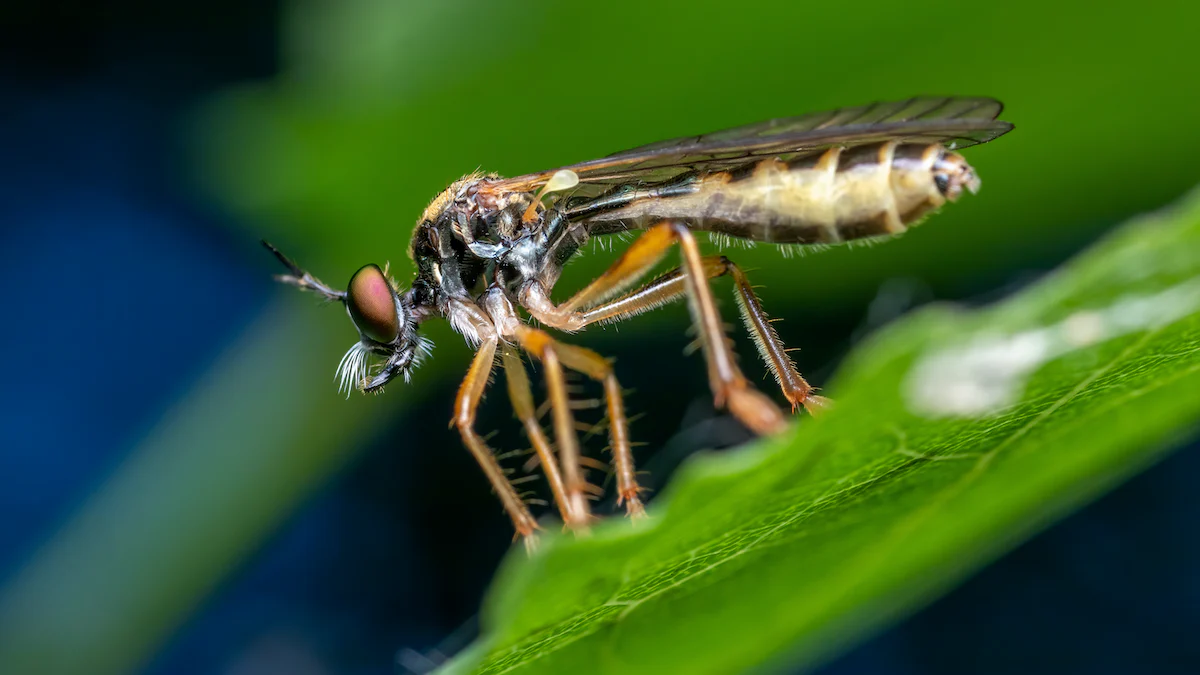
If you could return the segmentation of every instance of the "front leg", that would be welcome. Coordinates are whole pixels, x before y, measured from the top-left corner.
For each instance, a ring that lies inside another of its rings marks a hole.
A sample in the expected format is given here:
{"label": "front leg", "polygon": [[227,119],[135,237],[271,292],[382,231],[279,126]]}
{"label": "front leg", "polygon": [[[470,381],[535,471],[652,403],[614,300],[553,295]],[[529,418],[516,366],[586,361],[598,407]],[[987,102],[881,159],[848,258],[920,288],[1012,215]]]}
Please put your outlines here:
{"label": "front leg", "polygon": [[485,390],[494,365],[498,339],[491,337],[481,343],[456,397],[454,422],[465,444],[484,472],[511,519],[517,534],[523,538],[528,550],[536,546],[536,522],[523,501],[517,493],[492,451],[474,429],[477,408]]}

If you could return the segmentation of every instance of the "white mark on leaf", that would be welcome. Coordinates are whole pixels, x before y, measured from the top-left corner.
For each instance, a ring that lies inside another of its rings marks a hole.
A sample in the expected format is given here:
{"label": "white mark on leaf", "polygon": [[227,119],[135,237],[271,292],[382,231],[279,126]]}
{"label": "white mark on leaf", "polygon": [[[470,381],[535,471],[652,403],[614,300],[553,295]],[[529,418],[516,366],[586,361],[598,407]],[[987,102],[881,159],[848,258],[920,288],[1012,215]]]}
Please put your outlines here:
{"label": "white mark on leaf", "polygon": [[998,414],[1019,400],[1028,378],[1042,365],[1065,354],[1125,335],[1168,325],[1200,310],[1200,277],[1153,294],[1123,296],[1107,307],[1081,310],[1050,326],[1008,334],[987,333],[976,337],[963,346],[934,348],[920,357],[904,382],[906,400],[914,413],[929,417],[980,417]]}

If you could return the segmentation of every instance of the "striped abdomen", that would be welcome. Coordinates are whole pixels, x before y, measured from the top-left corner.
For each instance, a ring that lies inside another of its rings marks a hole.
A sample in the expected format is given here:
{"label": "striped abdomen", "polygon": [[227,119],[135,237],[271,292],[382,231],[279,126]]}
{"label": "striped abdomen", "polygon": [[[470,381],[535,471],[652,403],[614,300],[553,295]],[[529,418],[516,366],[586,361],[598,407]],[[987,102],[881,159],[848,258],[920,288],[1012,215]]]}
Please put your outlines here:
{"label": "striped abdomen", "polygon": [[735,171],[695,175],[664,184],[639,188],[598,200],[584,207],[578,218],[600,232],[643,227],[665,219],[681,220],[695,229],[770,243],[835,243],[859,238],[897,234],[946,201],[956,199],[964,187],[974,192],[980,182],[963,158],[939,145],[904,144],[892,141],[845,149],[833,148],[820,155],[788,163],[771,157]]}

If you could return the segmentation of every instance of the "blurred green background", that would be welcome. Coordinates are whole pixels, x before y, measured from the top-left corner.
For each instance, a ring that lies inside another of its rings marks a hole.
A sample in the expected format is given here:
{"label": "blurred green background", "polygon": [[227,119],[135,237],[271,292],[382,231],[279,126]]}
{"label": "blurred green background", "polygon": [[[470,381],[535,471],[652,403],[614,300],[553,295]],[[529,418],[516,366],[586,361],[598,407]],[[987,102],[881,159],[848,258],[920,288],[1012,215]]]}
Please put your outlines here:
{"label": "blurred green background", "polygon": [[[87,86],[57,78],[38,47],[10,47],[7,86],[19,95],[17,122],[45,123],[48,100],[79,116],[49,117],[85,140],[103,137],[104,123],[119,126],[148,146],[69,144],[19,146],[54,168],[93,155],[96,175],[140,161],[137,175],[153,175],[143,203],[185,203],[189,218],[163,219],[163,227],[215,229],[204,265],[183,256],[133,290],[101,288],[83,300],[100,318],[89,326],[109,342],[167,342],[185,331],[192,350],[165,350],[159,363],[112,355],[106,383],[141,369],[174,383],[132,414],[122,437],[103,445],[83,436],[51,454],[65,464],[80,452],[90,455],[92,472],[58,484],[46,468],[47,499],[10,502],[7,518],[37,523],[0,541],[0,672],[284,672],[301,672],[291,658],[322,672],[389,672],[399,648],[453,650],[462,640],[443,641],[469,614],[508,540],[507,525],[446,422],[469,351],[445,325],[426,324],[438,347],[410,386],[393,385],[383,397],[338,397],[331,372],[355,335],[341,313],[269,283],[274,263],[256,244],[265,237],[324,280],[340,286],[363,262],[388,262],[402,283],[411,277],[406,238],[427,201],[453,179],[478,167],[508,176],[580,161],[656,140],[805,112],[923,94],[989,95],[1004,100],[1014,133],[965,154],[983,178],[983,188],[897,241],[788,260],[766,246],[733,255],[752,275],[804,371],[820,384],[854,341],[912,306],[939,299],[983,302],[1042,274],[1122,219],[1169,203],[1200,180],[1196,54],[1189,48],[1200,14],[1195,4],[867,2],[515,3],[292,0],[248,9],[234,3],[184,3],[175,9],[81,9],[65,2],[54,13],[19,2],[7,11],[13,28],[69,26],[103,33],[84,58],[117,54]],[[606,331],[589,331],[574,340],[615,356],[634,411],[651,413],[634,424],[642,464],[661,476],[692,448],[732,445],[746,438],[735,424],[708,409],[700,360],[683,356],[685,312],[673,308]],[[30,409],[76,425],[95,398],[56,406],[53,390],[29,397],[14,377],[5,383],[7,441],[0,451],[8,480],[20,483],[26,458],[49,445],[22,420]],[[132,265],[172,245],[142,236],[104,260],[90,260],[86,235],[31,248],[29,221],[43,202],[4,211],[7,248],[85,261],[84,275]],[[323,601],[282,603],[283,625],[232,600],[277,573]],[[494,445],[513,450],[524,443],[498,394],[486,407],[481,428],[502,430]],[[560,288],[576,288],[606,265],[611,256],[588,253],[570,267]],[[104,182],[80,169],[79,193],[47,188],[46,204],[83,199]],[[44,302],[17,308],[14,325],[43,325],[54,319]],[[213,304],[193,322],[171,299],[195,295]],[[210,631],[214,613],[247,621],[233,637]],[[832,668],[885,670],[869,651]],[[10,354],[47,348],[37,337],[9,337]],[[288,566],[307,551],[334,551],[326,565]],[[14,158],[10,172],[47,182]],[[89,117],[95,99],[120,101]],[[84,91],[76,99],[58,95],[69,84]]]}

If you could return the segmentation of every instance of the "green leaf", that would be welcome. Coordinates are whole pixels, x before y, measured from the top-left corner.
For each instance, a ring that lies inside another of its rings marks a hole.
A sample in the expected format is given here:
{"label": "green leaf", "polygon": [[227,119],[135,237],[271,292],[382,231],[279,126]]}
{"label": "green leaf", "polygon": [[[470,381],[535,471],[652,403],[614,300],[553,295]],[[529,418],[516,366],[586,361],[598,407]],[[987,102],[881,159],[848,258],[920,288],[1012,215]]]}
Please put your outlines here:
{"label": "green leaf", "polygon": [[485,606],[483,639],[445,667],[445,673],[730,673],[756,667],[810,665],[890,619],[911,611],[1022,539],[1159,457],[1200,418],[1200,198],[1198,191],[1183,206],[1130,223],[1061,270],[997,306],[975,312],[942,306],[926,309],[882,332],[851,355],[830,392],[839,403],[830,415],[801,421],[788,437],[735,451],[696,457],[678,475],[645,526],[614,519],[588,538],[552,536],[537,556],[511,555]]}

